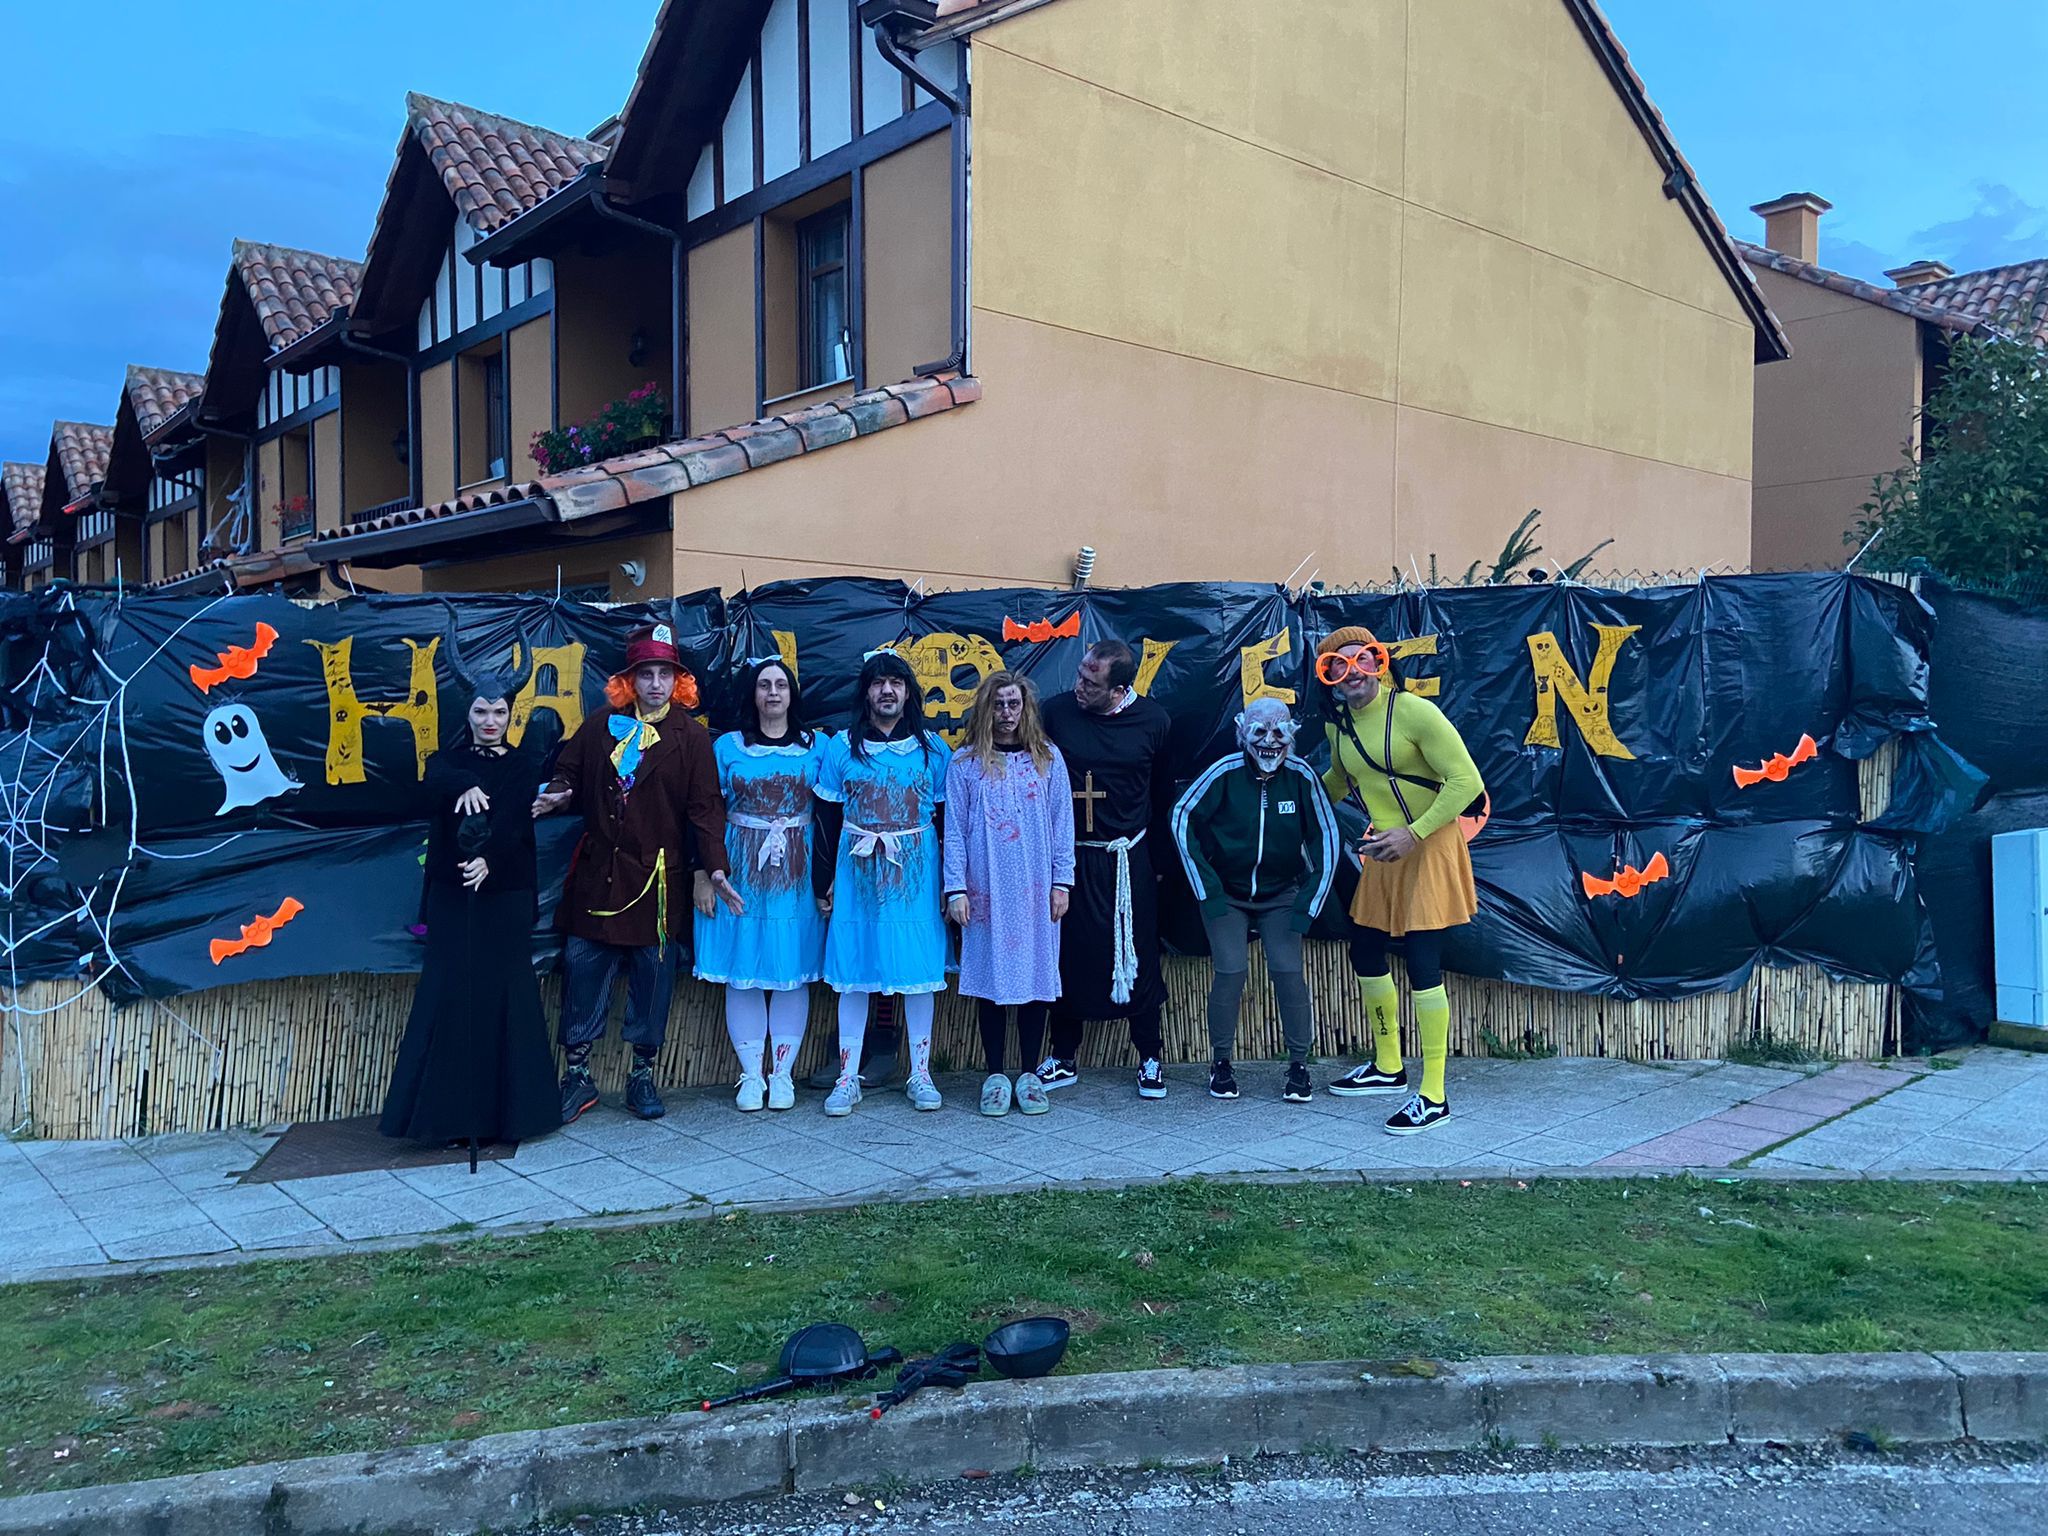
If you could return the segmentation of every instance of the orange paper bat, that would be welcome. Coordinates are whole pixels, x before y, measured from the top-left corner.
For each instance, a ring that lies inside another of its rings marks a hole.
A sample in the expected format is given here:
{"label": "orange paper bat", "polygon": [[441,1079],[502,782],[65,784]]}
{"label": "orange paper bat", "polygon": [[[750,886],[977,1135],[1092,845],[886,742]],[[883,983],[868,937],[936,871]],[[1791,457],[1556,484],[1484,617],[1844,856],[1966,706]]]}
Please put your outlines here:
{"label": "orange paper bat", "polygon": [[279,634],[269,623],[259,622],[255,628],[254,642],[249,647],[237,646],[216,654],[216,666],[204,667],[194,663],[189,669],[190,678],[204,695],[213,687],[231,679],[244,680],[255,675],[260,660],[267,656]]}
{"label": "orange paper bat", "polygon": [[1081,617],[1077,611],[1056,626],[1050,620],[1041,618],[1022,624],[1006,616],[1003,623],[1002,637],[1005,642],[1021,640],[1040,643],[1059,638],[1079,637]]}
{"label": "orange paper bat", "polygon": [[239,939],[214,938],[209,944],[209,953],[213,964],[217,966],[226,958],[240,955],[253,948],[267,946],[277,930],[291,921],[305,909],[296,898],[286,897],[272,915],[258,914],[252,921],[241,926]]}
{"label": "orange paper bat", "polygon": [[1767,780],[1771,782],[1784,782],[1793,768],[1818,756],[1818,746],[1811,734],[1802,734],[1799,742],[1791,754],[1776,753],[1754,770],[1736,766],[1732,770],[1737,788],[1746,788]]}
{"label": "orange paper bat", "polygon": [[1659,852],[1640,870],[1631,864],[1616,871],[1612,878],[1606,879],[1582,871],[1582,880],[1585,893],[1589,899],[1604,895],[1619,895],[1625,899],[1634,897],[1646,886],[1666,879],[1671,871],[1664,854]]}

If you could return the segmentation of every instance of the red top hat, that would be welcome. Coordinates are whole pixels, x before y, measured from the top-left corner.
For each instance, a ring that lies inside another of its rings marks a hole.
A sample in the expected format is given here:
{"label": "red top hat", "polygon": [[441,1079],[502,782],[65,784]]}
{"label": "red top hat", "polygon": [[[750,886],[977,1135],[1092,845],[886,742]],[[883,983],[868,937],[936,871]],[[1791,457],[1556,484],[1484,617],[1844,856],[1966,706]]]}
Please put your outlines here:
{"label": "red top hat", "polygon": [[641,665],[651,663],[665,663],[680,671],[687,670],[673,639],[673,632],[667,624],[657,624],[647,630],[637,632],[628,640],[624,670],[630,672]]}

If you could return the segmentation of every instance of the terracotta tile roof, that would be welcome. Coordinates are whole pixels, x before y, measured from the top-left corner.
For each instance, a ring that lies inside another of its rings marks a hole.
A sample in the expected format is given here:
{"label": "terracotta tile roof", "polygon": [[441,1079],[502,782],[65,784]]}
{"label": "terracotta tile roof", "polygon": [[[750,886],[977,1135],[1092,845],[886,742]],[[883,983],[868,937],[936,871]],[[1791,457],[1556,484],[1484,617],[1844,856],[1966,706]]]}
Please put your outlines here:
{"label": "terracotta tile roof", "polygon": [[39,517],[44,487],[45,465],[17,461],[0,464],[0,492],[4,492],[8,506],[12,530],[19,531],[32,527]]}
{"label": "terracotta tile roof", "polygon": [[569,522],[654,499],[929,416],[980,399],[981,385],[973,376],[949,375],[919,379],[821,403],[798,411],[621,456],[595,464],[346,525],[315,542],[418,524],[525,500],[538,500],[551,509],[554,521]]}
{"label": "terracotta tile roof", "polygon": [[291,344],[352,304],[362,271],[361,263],[279,246],[236,240],[233,249],[233,263],[247,289],[272,352]]}
{"label": "terracotta tile roof", "polygon": [[423,507],[403,509],[344,525],[325,537],[332,538],[388,529],[431,521],[486,508],[541,497],[543,488],[539,482],[526,481],[465,494]]}
{"label": "terracotta tile roof", "polygon": [[145,439],[172,416],[199,397],[205,382],[203,375],[134,365],[130,365],[126,371],[125,388],[138,430]]}
{"label": "terracotta tile roof", "polygon": [[1903,290],[1878,285],[1801,260],[1750,242],[1736,241],[1737,248],[1749,263],[1836,292],[1887,308],[1929,324],[1956,331],[1974,330],[1978,319],[1956,309],[1925,301],[1922,297],[1933,284]]}
{"label": "terracotta tile roof", "polygon": [[53,424],[52,446],[56,460],[65,478],[65,500],[68,505],[87,495],[106,475],[112,438],[112,427],[94,424],[61,421]]}
{"label": "terracotta tile roof", "polygon": [[917,379],[814,405],[805,409],[603,461],[581,468],[543,477],[538,484],[565,522],[652,500],[953,409],[981,398],[981,383],[971,376],[944,375]]}
{"label": "terracotta tile roof", "polygon": [[409,123],[458,209],[478,234],[486,234],[533,206],[575,178],[585,166],[603,159],[607,152],[603,145],[412,92],[407,99]]}
{"label": "terracotta tile roof", "polygon": [[2030,331],[2039,343],[2048,347],[2048,257],[2021,263],[1991,268],[1915,285],[1906,290],[1913,298],[1968,317],[1975,322],[2018,326]]}

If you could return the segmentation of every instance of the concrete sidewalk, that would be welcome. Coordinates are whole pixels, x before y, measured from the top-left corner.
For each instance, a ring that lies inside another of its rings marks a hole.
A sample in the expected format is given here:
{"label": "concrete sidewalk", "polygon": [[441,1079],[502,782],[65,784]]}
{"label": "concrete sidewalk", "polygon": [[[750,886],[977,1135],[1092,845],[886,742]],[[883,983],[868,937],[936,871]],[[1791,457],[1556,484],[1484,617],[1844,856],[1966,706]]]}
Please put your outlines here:
{"label": "concrete sidewalk", "polygon": [[821,1095],[805,1094],[789,1113],[738,1115],[726,1090],[675,1092],[666,1120],[639,1123],[611,1104],[471,1175],[464,1164],[241,1185],[272,1137],[245,1131],[101,1142],[0,1142],[0,1283],[129,1262],[312,1249],[330,1251],[456,1229],[495,1229],[606,1215],[843,1199],[883,1200],[1074,1182],[1135,1182],[1169,1176],[1351,1171],[1371,1176],[1450,1169],[1564,1172],[1755,1166],[1845,1174],[2003,1170],[2018,1178],[2048,1173],[2048,1056],[1980,1047],[1954,1058],[1804,1069],[1586,1059],[1453,1061],[1449,1081],[1454,1120],[1415,1138],[1383,1134],[1397,1097],[1283,1103],[1277,1064],[1241,1066],[1245,1097],[1228,1104],[1208,1099],[1199,1067],[1174,1068],[1168,1100],[1137,1100],[1130,1073],[1097,1071],[1056,1094],[1050,1114],[986,1119],[975,1110],[978,1076],[945,1080],[946,1109],[919,1115],[893,1090],[874,1091],[851,1118],[825,1119]]}

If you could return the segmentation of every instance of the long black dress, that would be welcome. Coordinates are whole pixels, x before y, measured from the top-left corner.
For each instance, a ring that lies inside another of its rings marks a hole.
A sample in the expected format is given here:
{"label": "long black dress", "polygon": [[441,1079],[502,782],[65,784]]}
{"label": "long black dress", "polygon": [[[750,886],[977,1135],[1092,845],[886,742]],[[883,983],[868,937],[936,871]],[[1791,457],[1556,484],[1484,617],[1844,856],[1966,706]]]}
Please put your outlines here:
{"label": "long black dress", "polygon": [[[422,787],[430,817],[424,912],[428,929],[424,964],[378,1128],[385,1135],[429,1142],[522,1140],[560,1127],[560,1102],[530,949],[536,916],[535,846],[531,805],[542,778],[539,755],[515,749],[494,756],[468,743],[443,749],[430,759]],[[456,800],[470,787],[481,787],[490,799],[483,853],[490,872],[478,892],[465,891],[457,865],[469,857],[459,848]]]}

